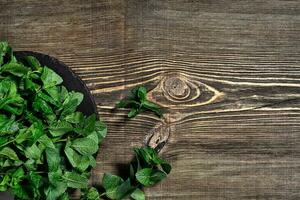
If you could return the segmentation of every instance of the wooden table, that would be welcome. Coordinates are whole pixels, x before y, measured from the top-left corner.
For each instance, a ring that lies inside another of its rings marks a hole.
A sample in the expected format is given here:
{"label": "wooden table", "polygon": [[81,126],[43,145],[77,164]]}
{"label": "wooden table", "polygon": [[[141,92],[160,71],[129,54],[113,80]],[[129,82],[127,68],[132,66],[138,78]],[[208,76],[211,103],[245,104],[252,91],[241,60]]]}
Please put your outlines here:
{"label": "wooden table", "polygon": [[[92,182],[99,183],[104,172],[116,173],[133,158],[132,148],[146,144],[163,147],[160,154],[172,163],[173,170],[170,176],[160,184],[146,190],[147,199],[181,199],[185,200],[252,199],[300,199],[300,1],[296,0],[165,0],[68,0],[64,1],[16,0],[1,0],[0,5],[0,39],[9,41],[16,50],[31,50],[45,53],[56,57],[71,67],[86,83],[94,95],[99,109],[100,116],[109,126],[108,135],[98,155],[98,165],[93,171]],[[115,103],[126,95],[131,88],[144,83],[150,91],[149,98],[167,109],[162,120],[149,113],[144,113],[131,120],[126,119],[127,110],[113,110]]]}

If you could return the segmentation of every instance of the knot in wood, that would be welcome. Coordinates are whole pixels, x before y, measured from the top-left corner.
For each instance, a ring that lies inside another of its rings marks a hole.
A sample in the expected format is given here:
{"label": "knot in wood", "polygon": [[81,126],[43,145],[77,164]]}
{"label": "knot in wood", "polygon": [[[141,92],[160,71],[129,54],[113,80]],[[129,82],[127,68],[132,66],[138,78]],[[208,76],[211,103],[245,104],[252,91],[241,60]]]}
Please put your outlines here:
{"label": "knot in wood", "polygon": [[178,77],[169,77],[171,78],[167,78],[164,84],[165,90],[168,94],[169,95],[173,98],[178,99],[186,98],[189,93],[190,93],[190,89],[186,83],[185,81]]}
{"label": "knot in wood", "polygon": [[171,77],[166,80],[164,85],[165,89],[166,92],[171,96],[175,98],[182,98],[186,96],[189,92],[189,90],[190,90],[188,86],[185,82],[185,81],[181,79],[178,77]]}

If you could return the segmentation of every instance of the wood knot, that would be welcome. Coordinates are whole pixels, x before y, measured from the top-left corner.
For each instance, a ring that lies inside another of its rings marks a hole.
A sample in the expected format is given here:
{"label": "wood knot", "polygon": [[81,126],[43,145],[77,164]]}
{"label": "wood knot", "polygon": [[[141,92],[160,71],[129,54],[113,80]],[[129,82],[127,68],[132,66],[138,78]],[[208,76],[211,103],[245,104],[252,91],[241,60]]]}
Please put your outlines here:
{"label": "wood knot", "polygon": [[159,124],[153,128],[146,136],[145,141],[145,145],[149,146],[153,148],[158,152],[161,151],[167,142],[170,135],[170,126],[165,124]]}
{"label": "wood knot", "polygon": [[196,77],[192,77],[188,75],[181,73],[169,73],[164,76],[161,81],[156,88],[151,91],[149,95],[150,99],[154,99],[151,97],[155,97],[155,99],[161,106],[166,107],[171,107],[182,108],[187,107],[204,105],[212,103],[216,101],[216,99],[223,95],[223,93],[218,91],[217,89],[202,82]]}
{"label": "wood knot", "polygon": [[164,89],[169,96],[175,99],[183,99],[188,97],[190,93],[190,89],[184,80],[183,80],[178,77],[171,77],[167,79],[166,79],[164,83]]}

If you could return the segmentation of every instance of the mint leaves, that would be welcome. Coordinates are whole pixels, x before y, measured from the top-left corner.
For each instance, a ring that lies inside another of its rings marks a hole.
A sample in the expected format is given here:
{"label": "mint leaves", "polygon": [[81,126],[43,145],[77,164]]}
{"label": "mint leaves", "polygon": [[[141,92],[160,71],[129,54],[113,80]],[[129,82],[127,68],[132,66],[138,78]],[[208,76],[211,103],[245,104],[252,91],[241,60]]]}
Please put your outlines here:
{"label": "mint leaves", "polygon": [[144,147],[140,148],[134,148],[135,156],[133,160],[129,166],[130,166],[126,180],[118,176],[107,173],[103,176],[102,182],[105,192],[100,195],[105,196],[109,199],[118,200],[130,197],[135,200],[145,200],[145,195],[141,189],[146,186],[151,186],[159,182],[165,178],[171,171],[171,167],[168,162],[163,159],[159,157],[155,150],[149,147]]}
{"label": "mint leaves", "polygon": [[117,103],[116,107],[119,108],[129,108],[131,109],[128,115],[129,118],[133,118],[134,117],[141,112],[145,111],[147,111],[145,110],[154,112],[157,116],[161,117],[162,115],[162,111],[159,105],[155,104],[155,103],[148,100],[147,99],[147,91],[145,87],[143,86],[139,86],[132,89],[130,95],[126,98]]}
{"label": "mint leaves", "polygon": [[[73,91],[69,91],[63,85],[63,79],[55,72],[46,66],[42,66],[35,57],[29,56],[21,61],[17,60],[7,42],[0,42],[0,172],[0,191],[10,191],[16,200],[69,200],[74,189],[80,190],[82,200],[98,200],[103,197],[117,200],[127,198],[138,200],[145,200],[145,195],[141,189],[146,186],[151,186],[161,181],[171,172],[171,166],[165,160],[159,157],[156,151],[149,147],[135,148],[135,159],[129,164],[128,176],[124,179],[118,176],[110,174],[104,174],[102,182],[105,191],[100,194],[96,187],[90,187],[88,183],[91,168],[96,166],[95,155],[99,149],[99,145],[106,136],[107,130],[106,124],[98,120],[95,114],[87,116],[77,110],[83,99],[83,94]],[[132,90],[130,97],[119,102],[118,107],[132,108],[127,117],[133,117],[142,111],[149,110],[161,117],[162,113],[159,106],[147,99],[147,91],[145,87],[141,86]]]}
{"label": "mint leaves", "polygon": [[[11,191],[16,199],[27,200],[68,200],[69,196],[73,189],[79,189],[83,191],[88,190],[88,179],[90,175],[89,170],[96,165],[95,155],[99,149],[99,145],[106,135],[107,128],[104,123],[96,119],[96,115],[86,116],[80,112],[76,111],[83,99],[83,94],[73,91],[69,91],[62,85],[63,79],[51,69],[46,66],[42,66],[37,59],[31,56],[26,57],[22,62],[17,60],[14,56],[12,50],[6,42],[0,42],[0,172],[0,191]],[[91,189],[89,193],[89,198],[98,198]]]}

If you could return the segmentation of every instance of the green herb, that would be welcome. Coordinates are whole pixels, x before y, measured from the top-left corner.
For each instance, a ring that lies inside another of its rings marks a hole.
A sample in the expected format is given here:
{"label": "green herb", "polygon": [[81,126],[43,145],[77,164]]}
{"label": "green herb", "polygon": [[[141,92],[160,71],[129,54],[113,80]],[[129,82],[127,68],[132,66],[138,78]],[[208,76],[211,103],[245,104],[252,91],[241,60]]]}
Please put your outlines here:
{"label": "green herb", "polygon": [[[11,48],[6,42],[0,42],[0,172],[0,191],[10,191],[16,200],[69,200],[71,193],[74,189],[81,190],[82,200],[98,200],[104,196],[110,199],[123,199],[129,197],[136,200],[145,200],[145,195],[141,189],[145,186],[151,186],[165,178],[171,170],[171,166],[163,159],[158,156],[156,151],[149,147],[138,148],[134,149],[135,157],[130,164],[129,177],[125,180],[118,176],[107,174],[103,176],[104,193],[99,193],[96,188],[87,186],[91,168],[96,166],[95,155],[99,149],[99,145],[106,135],[107,129],[106,125],[97,119],[95,114],[87,116],[76,110],[83,99],[83,94],[73,91],[68,91],[63,85],[63,79],[51,69],[46,66],[42,66],[35,57],[29,56],[21,61],[16,59]],[[128,116],[132,117],[144,110],[150,110],[161,116],[160,107],[146,99],[147,92],[144,87],[139,87],[132,90],[132,95],[129,99],[123,100],[117,105],[121,107],[128,107],[132,108]]]}
{"label": "green herb", "polygon": [[[130,164],[129,177],[125,180],[118,176],[107,173],[103,176],[102,182],[105,192],[100,195],[94,190],[92,191],[94,196],[105,196],[110,199],[118,200],[130,197],[131,199],[138,200],[145,200],[145,195],[141,189],[146,186],[151,186],[159,182],[163,179],[169,174],[171,170],[171,166],[163,159],[159,157],[155,150],[149,147],[144,147],[140,148],[134,148],[135,157]],[[86,195],[91,195],[89,191]],[[86,196],[84,199],[88,199]]]}
{"label": "green herb", "polygon": [[147,99],[147,91],[145,87],[143,86],[139,86],[135,88],[134,88],[131,90],[131,94],[126,98],[117,103],[116,107],[119,108],[129,108],[131,109],[129,113],[128,112],[128,117],[130,118],[134,117],[141,112],[146,111],[146,110],[154,112],[157,116],[161,117],[162,115],[162,111],[159,105],[155,104],[155,103],[148,100]]}
{"label": "green herb", "polygon": [[[87,190],[88,186],[89,170],[96,165],[95,155],[99,148],[99,144],[106,135],[106,124],[97,120],[95,115],[86,116],[80,112],[76,111],[78,106],[83,100],[83,94],[73,91],[69,91],[62,85],[63,79],[51,69],[46,66],[42,66],[37,59],[31,56],[26,57],[22,62],[17,60],[13,54],[12,50],[6,42],[0,42],[0,168],[1,172],[0,179],[0,191],[11,191],[15,199],[28,200],[39,200],[43,199],[48,200],[68,200],[69,196],[73,189]],[[88,195],[89,199],[98,198],[94,190],[90,189]]]}

